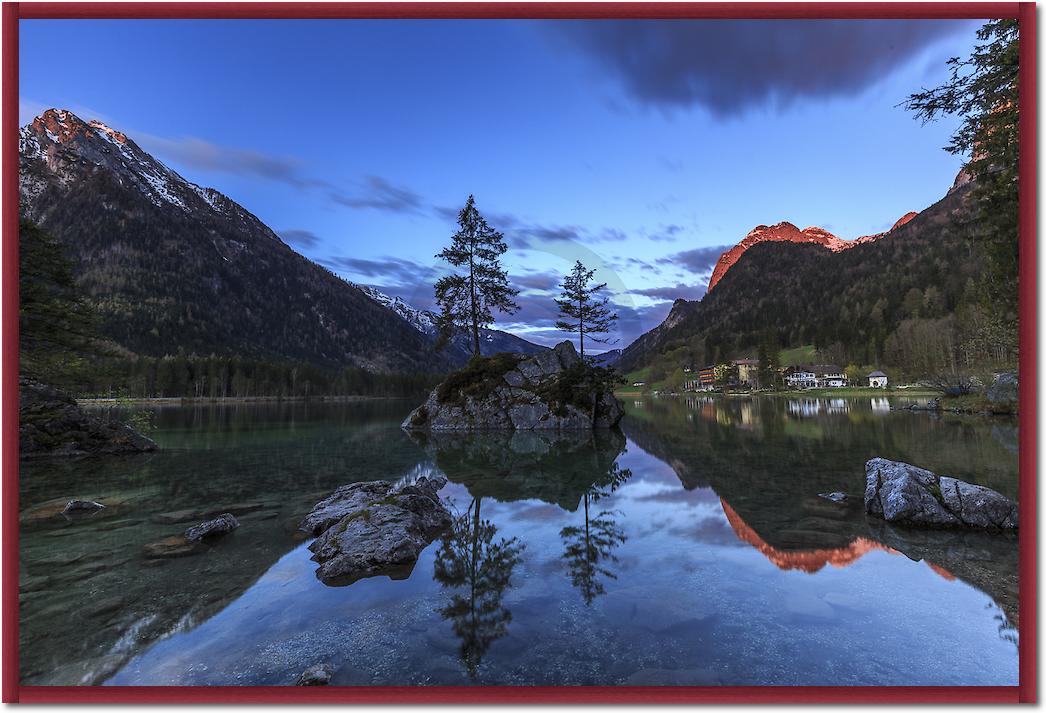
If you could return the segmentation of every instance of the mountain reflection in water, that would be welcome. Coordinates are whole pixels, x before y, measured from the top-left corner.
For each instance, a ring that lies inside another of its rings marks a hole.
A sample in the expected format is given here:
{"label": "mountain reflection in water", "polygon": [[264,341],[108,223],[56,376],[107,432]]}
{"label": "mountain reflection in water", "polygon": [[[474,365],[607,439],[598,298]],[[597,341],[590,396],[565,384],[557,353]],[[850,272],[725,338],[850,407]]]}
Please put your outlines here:
{"label": "mountain reflection in water", "polygon": [[[873,399],[792,407],[786,399],[716,399],[696,397],[629,403],[621,431],[591,434],[439,434],[409,437],[397,426],[412,404],[395,402],[160,409],[156,437],[166,450],[144,458],[22,464],[22,677],[24,684],[289,685],[306,666],[327,661],[338,685],[445,684],[559,685],[858,684],[1012,685],[1016,682],[1017,538],[983,533],[902,530],[863,516],[863,462],[874,455],[904,460],[993,487],[1013,497],[1016,492],[1016,430],[1013,422],[891,411]],[[408,579],[368,578],[339,589],[318,582],[296,524],[315,502],[344,482],[415,477],[435,471],[451,481],[442,493],[457,512],[453,528],[424,551]],[[229,505],[245,508],[241,528],[199,556],[151,561],[142,557],[142,546],[183,529],[196,510]],[[113,506],[86,520],[71,522],[57,516],[56,505],[74,497],[94,497]],[[834,489],[851,494],[849,502],[835,504],[816,495]]]}

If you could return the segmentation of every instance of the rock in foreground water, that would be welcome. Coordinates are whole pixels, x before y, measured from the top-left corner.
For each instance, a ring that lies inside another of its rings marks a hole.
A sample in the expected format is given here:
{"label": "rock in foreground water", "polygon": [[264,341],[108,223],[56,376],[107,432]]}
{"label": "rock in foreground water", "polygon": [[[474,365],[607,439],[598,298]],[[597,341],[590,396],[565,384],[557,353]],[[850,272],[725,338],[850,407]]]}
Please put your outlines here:
{"label": "rock in foreground water", "polygon": [[239,523],[235,517],[229,513],[223,513],[214,519],[191,527],[186,529],[183,534],[186,539],[190,542],[194,542],[217,537],[227,534],[239,527]]}
{"label": "rock in foreground water", "polygon": [[410,574],[421,552],[452,523],[451,514],[440,501],[438,492],[446,483],[446,479],[422,477],[413,483],[400,486],[390,481],[373,481],[343,486],[317,504],[301,523],[298,529],[317,537],[308,548],[314,553],[312,559],[318,563],[317,577],[326,584],[334,586],[346,585],[365,577],[387,575],[394,579],[404,578]]}
{"label": "rock in foreground water", "polygon": [[296,683],[297,686],[311,686],[328,685],[333,675],[333,667],[329,664],[323,663],[308,667],[299,677]]}
{"label": "rock in foreground water", "polygon": [[514,353],[475,358],[466,368],[452,374],[431,393],[425,403],[414,410],[401,425],[406,429],[420,431],[500,430],[588,430],[614,427],[624,415],[623,407],[613,395],[609,369],[584,363],[570,342],[564,341],[551,350],[524,359]]}
{"label": "rock in foreground water", "polygon": [[991,530],[1015,530],[1018,526],[1017,504],[991,489],[946,476],[939,476],[927,470],[904,463],[875,457],[866,464],[865,508],[868,513],[890,522],[911,526],[967,528]]}

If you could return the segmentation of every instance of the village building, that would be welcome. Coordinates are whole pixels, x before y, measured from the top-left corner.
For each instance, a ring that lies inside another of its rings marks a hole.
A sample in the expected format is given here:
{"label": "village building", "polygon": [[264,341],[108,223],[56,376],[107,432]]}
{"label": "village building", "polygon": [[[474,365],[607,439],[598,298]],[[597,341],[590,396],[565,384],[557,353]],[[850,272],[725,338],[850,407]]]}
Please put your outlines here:
{"label": "village building", "polygon": [[788,388],[793,390],[813,388],[816,386],[816,376],[811,367],[799,366],[791,366],[784,370],[784,379]]}
{"label": "village building", "polygon": [[844,370],[835,365],[827,365],[805,366],[792,366],[785,370],[784,375],[786,385],[792,389],[829,388],[839,388],[847,386],[848,381]]}
{"label": "village building", "polygon": [[869,387],[876,388],[885,388],[888,383],[888,378],[886,374],[879,370],[877,370],[870,373],[867,378]]}
{"label": "village building", "polygon": [[732,362],[737,368],[738,378],[738,382],[742,385],[747,385],[753,388],[759,388],[759,361],[755,359],[739,359]]}

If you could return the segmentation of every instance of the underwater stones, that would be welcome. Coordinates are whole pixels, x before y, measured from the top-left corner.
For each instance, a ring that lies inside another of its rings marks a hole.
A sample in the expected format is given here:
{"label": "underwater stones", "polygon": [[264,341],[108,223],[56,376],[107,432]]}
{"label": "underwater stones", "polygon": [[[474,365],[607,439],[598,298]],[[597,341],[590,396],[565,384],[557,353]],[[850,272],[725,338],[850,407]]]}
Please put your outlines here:
{"label": "underwater stones", "polygon": [[225,535],[239,527],[239,523],[233,515],[229,513],[223,513],[213,520],[207,521],[186,529],[183,534],[186,540],[190,542],[195,542],[200,541],[206,538],[214,538]]}
{"label": "underwater stones", "polygon": [[328,685],[333,675],[333,668],[330,664],[324,663],[311,666],[303,671],[297,680],[296,686],[313,686]]}
{"label": "underwater stones", "polygon": [[848,500],[848,496],[844,493],[837,491],[825,493],[819,493],[819,497],[829,500],[833,502],[840,503],[844,502]]}
{"label": "underwater stones", "polygon": [[299,526],[301,531],[318,536],[308,547],[314,553],[312,559],[319,564],[316,575],[324,583],[333,586],[341,586],[365,577],[384,575],[397,579],[409,576],[421,551],[451,524],[451,514],[440,501],[437,492],[446,483],[446,479],[422,477],[413,483],[401,486],[387,481],[374,481],[343,486],[316,505]]}
{"label": "underwater stones", "polygon": [[930,471],[904,463],[875,457],[866,463],[866,477],[865,506],[866,512],[890,522],[909,526],[966,528],[992,530],[1015,530],[1018,526],[1017,504],[994,490],[949,477],[936,475]]}
{"label": "underwater stones", "polygon": [[190,541],[183,535],[174,535],[143,546],[143,555],[149,559],[175,558],[198,554],[206,550],[200,541]]}

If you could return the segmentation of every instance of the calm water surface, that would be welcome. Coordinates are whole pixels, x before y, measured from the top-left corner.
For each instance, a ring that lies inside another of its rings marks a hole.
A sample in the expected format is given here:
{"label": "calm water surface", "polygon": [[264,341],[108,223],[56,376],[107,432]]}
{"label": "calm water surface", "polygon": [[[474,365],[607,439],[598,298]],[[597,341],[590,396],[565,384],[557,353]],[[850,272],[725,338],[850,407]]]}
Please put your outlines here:
{"label": "calm water surface", "polygon": [[[766,684],[1017,685],[1017,547],[1015,537],[969,533],[908,531],[864,518],[862,504],[864,461],[879,454],[983,484],[1017,497],[1017,429],[1012,421],[889,410],[899,399],[682,398],[629,400],[621,433],[564,436],[495,434],[413,439],[397,427],[413,404],[398,401],[158,408],[154,437],[165,450],[145,456],[25,463],[22,467],[21,615],[22,679],[25,685],[290,685],[309,664],[330,662],[336,684],[607,684],[662,685]],[[343,588],[320,583],[296,524],[312,505],[339,485],[355,481],[412,477],[436,470],[451,480],[443,492],[459,515],[452,532],[426,549],[406,579],[370,578]],[[176,559],[145,559],[142,546],[176,534],[214,508],[240,511],[241,527],[203,554]],[[101,500],[109,506],[90,518],[68,521],[57,512],[73,497]],[[817,493],[838,490],[854,495],[849,504],[831,503]]]}

